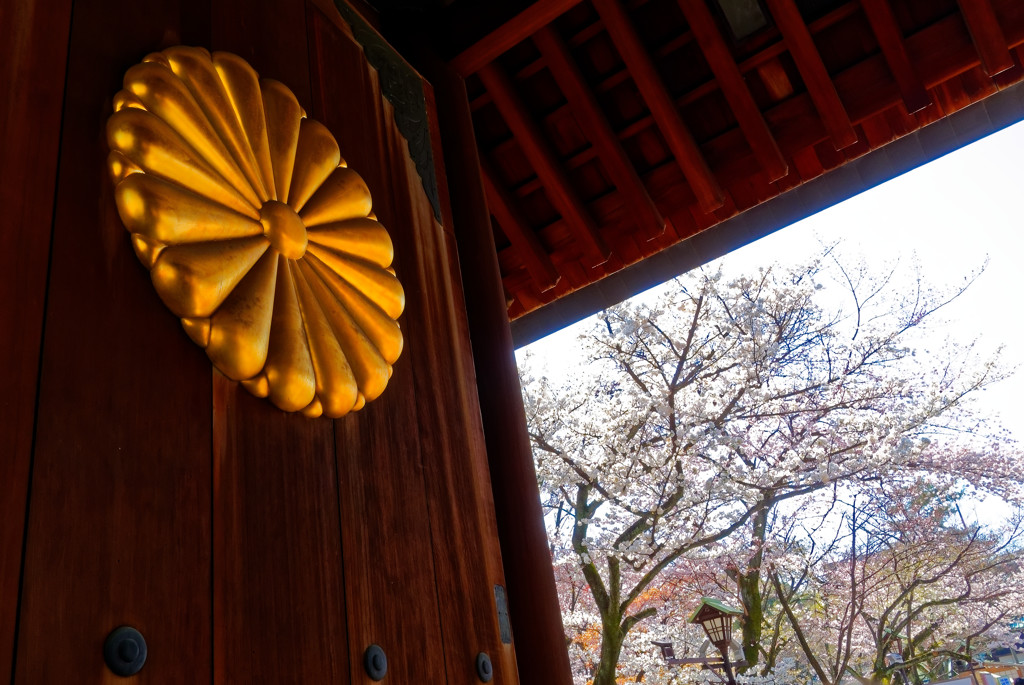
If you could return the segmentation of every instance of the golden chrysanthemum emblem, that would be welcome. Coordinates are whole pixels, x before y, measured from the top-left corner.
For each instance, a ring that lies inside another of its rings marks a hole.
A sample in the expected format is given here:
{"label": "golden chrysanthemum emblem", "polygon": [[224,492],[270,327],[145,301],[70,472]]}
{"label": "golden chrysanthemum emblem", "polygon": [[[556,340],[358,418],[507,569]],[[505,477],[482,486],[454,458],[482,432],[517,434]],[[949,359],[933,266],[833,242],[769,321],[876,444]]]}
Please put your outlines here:
{"label": "golden chrysanthemum emblem", "polygon": [[149,56],[128,70],[107,125],[110,170],[115,186],[116,204],[140,260],[148,269],[159,296],[217,368],[258,396],[267,397],[282,410],[337,417],[358,409],[383,392],[404,343],[397,321],[404,308],[404,292],[391,267],[394,247],[386,230],[372,215],[370,192],[360,176],[346,167],[335,139],[323,125],[307,117],[292,92],[279,82],[260,78],[249,64],[235,55],[178,46]]}

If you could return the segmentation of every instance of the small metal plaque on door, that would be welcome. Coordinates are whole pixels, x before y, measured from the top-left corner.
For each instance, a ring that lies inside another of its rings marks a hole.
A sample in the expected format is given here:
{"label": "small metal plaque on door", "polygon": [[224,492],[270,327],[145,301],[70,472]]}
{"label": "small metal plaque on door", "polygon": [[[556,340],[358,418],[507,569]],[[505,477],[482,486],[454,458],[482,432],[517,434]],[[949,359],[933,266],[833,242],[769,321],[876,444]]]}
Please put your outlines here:
{"label": "small metal plaque on door", "polygon": [[511,644],[512,640],[512,635],[509,617],[505,588],[500,585],[494,585],[494,591],[495,601],[501,641],[505,644]]}

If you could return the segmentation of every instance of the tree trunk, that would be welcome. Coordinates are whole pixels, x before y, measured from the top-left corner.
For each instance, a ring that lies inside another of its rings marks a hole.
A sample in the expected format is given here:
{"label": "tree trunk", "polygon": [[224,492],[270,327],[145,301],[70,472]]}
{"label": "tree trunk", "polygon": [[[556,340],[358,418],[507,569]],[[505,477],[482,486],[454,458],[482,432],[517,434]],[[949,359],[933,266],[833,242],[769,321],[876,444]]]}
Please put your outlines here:
{"label": "tree trunk", "polygon": [[744,615],[741,620],[742,638],[742,649],[747,665],[741,672],[752,672],[759,661],[760,652],[759,647],[762,636],[763,624],[763,599],[760,586],[764,544],[770,507],[757,512],[752,519],[752,542],[755,552],[745,570],[736,570],[736,577],[738,592],[744,611]]}
{"label": "tree trunk", "polygon": [[742,671],[751,673],[759,661],[759,647],[762,635],[763,621],[762,596],[760,585],[760,567],[752,568],[746,573],[738,574],[739,591],[740,597],[745,610],[745,614],[741,622],[742,634],[742,649],[747,665]]}
{"label": "tree trunk", "polygon": [[603,619],[601,648],[599,661],[594,672],[593,685],[616,685],[617,665],[626,633],[622,629],[621,622],[617,616],[611,616]]}

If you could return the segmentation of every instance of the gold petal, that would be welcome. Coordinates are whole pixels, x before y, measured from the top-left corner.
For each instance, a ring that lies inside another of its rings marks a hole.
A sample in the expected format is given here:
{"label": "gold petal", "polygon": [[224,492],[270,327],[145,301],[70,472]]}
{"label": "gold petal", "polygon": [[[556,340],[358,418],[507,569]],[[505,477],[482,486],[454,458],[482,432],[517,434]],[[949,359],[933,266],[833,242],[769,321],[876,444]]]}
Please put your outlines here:
{"label": "gold petal", "polygon": [[231,186],[255,208],[263,204],[237,166],[186,85],[169,68],[154,61],[133,66],[125,73],[124,88],[135,95],[145,105],[146,109],[170,124],[209,165],[217,171]]}
{"label": "gold petal", "polygon": [[362,178],[355,172],[348,168],[340,167],[333,171],[327,179],[307,202],[300,213],[303,223],[308,227],[355,218],[366,217],[372,206],[370,192]]}
{"label": "gold petal", "polygon": [[254,155],[265,188],[270,199],[278,199],[275,189],[273,167],[271,160],[262,98],[258,76],[248,63],[239,57],[230,53],[214,52],[213,57],[214,65],[224,85],[236,116],[240,121]]}
{"label": "gold petal", "polygon": [[150,112],[133,108],[125,108],[111,116],[107,125],[107,136],[109,147],[113,150],[121,152],[125,157],[145,171],[182,186],[254,219],[259,219],[259,212],[232,188],[204,161],[191,148],[168,124]]}
{"label": "gold petal", "polygon": [[141,173],[132,175],[117,186],[115,194],[120,215],[129,231],[169,245],[206,241],[214,241],[262,235],[264,231],[262,224],[182,188],[151,175]]}
{"label": "gold petal", "polygon": [[230,152],[233,159],[262,203],[270,198],[265,188],[253,153],[241,124],[232,107],[209,53],[203,49],[178,46],[163,51],[173,72],[186,84],[208,120]]}
{"label": "gold petal", "polygon": [[341,158],[339,147],[329,130],[319,122],[307,118],[301,120],[300,130],[295,159],[295,167],[287,202],[298,212],[314,192],[340,164]]}
{"label": "gold petal", "polygon": [[266,398],[269,393],[269,384],[265,373],[262,372],[252,378],[241,381],[242,386],[252,394],[257,397],[262,398]]}
{"label": "gold petal", "polygon": [[163,53],[159,52],[149,54],[143,58],[142,62],[155,62],[163,65],[169,68],[170,64],[166,57]]}
{"label": "gold petal", "polygon": [[211,322],[209,318],[182,318],[181,322],[184,329],[191,339],[199,346],[205,348],[208,346],[210,340],[211,326]]}
{"label": "gold petal", "polygon": [[142,172],[141,168],[135,164],[122,153],[113,149],[108,156],[107,163],[114,186],[116,186],[122,181],[130,175]]}
{"label": "gold petal", "polygon": [[287,202],[292,178],[300,127],[300,121],[304,114],[302,109],[294,95],[285,85],[271,79],[262,79],[260,83],[262,90],[263,104],[267,125],[270,156],[273,167],[277,199],[282,202]]}
{"label": "gold petal", "polygon": [[166,245],[149,239],[143,236],[136,234],[132,234],[131,238],[133,247],[140,261],[147,269],[151,270],[164,249]]}
{"label": "gold petal", "polygon": [[[300,303],[312,354],[312,358],[316,374],[316,393],[321,405],[320,411],[330,417],[335,418],[342,416],[349,412],[355,403],[358,392],[357,384],[351,368],[334,334],[303,273],[304,268],[294,270]],[[301,268],[304,262],[298,262]]]}
{"label": "gold petal", "polygon": [[250,379],[260,372],[266,363],[273,315],[279,256],[273,250],[268,250],[218,309],[211,319],[211,331],[207,354],[211,360],[225,375],[235,380]]}
{"label": "gold petal", "polygon": [[384,360],[390,364],[397,360],[403,348],[403,337],[398,323],[377,306],[321,262],[313,257],[309,262],[328,286],[356,323],[377,348]]}
{"label": "gold petal", "polygon": [[269,398],[277,406],[286,411],[299,411],[313,401],[316,393],[315,373],[289,262],[285,257],[279,255],[278,275],[267,359],[264,369],[269,383]]}
{"label": "gold petal", "polygon": [[140,261],[148,268],[160,298],[179,318],[187,335],[203,348],[216,367],[256,396],[267,397],[283,410],[335,417],[360,409],[385,389],[404,342],[396,319],[404,310],[405,294],[392,269],[393,246],[387,231],[375,220],[369,190],[360,175],[348,169],[333,136],[322,124],[309,120],[293,93],[277,81],[262,80],[242,58],[225,53],[213,55],[201,48],[175,47],[148,56],[125,74],[124,89],[115,95],[106,130],[110,151],[107,161],[118,207]]}
{"label": "gold petal", "polygon": [[317,418],[324,413],[322,404],[319,399],[315,398],[307,407],[302,410],[302,413],[309,418]]}
{"label": "gold petal", "polygon": [[269,243],[263,236],[216,242],[180,245],[166,248],[161,254],[151,272],[151,278],[162,300],[179,318],[208,317],[215,311],[267,250]]}
{"label": "gold petal", "polygon": [[116,112],[127,107],[139,109],[146,109],[141,100],[133,94],[125,90],[121,90],[113,97],[113,110]]}
{"label": "gold petal", "polygon": [[340,222],[321,225],[308,230],[307,239],[329,248],[365,259],[385,268],[391,264],[394,255],[392,242],[386,229],[377,221],[366,218],[358,218]]}
{"label": "gold petal", "polygon": [[404,290],[396,277],[376,265],[311,243],[307,249],[307,254],[312,254],[378,306],[392,319],[396,319],[403,313],[405,302]]}
{"label": "gold petal", "polygon": [[388,379],[388,364],[341,304],[334,296],[328,287],[310,267],[303,262],[299,262],[303,269],[303,273],[333,330],[337,339],[354,374],[360,393],[357,397],[356,404],[360,404],[360,397],[371,400],[379,396],[386,386]]}

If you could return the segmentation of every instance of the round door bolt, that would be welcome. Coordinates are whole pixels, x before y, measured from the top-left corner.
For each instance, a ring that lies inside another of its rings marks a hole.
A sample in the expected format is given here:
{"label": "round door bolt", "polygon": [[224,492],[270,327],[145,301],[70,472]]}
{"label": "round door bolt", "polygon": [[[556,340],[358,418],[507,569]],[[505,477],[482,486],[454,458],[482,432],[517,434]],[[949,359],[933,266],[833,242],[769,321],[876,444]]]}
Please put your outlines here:
{"label": "round door bolt", "polygon": [[103,651],[106,665],[115,675],[126,677],[137,674],[142,668],[147,658],[147,646],[145,640],[139,631],[129,626],[121,626],[110,633],[105,641]]}
{"label": "round door bolt", "polygon": [[371,644],[364,653],[364,667],[369,677],[375,681],[379,681],[383,679],[387,672],[387,658],[382,648],[375,644]]}
{"label": "round door bolt", "polygon": [[477,674],[481,682],[487,683],[491,681],[493,677],[493,666],[490,658],[487,653],[482,652],[477,655],[476,662],[476,666]]}

